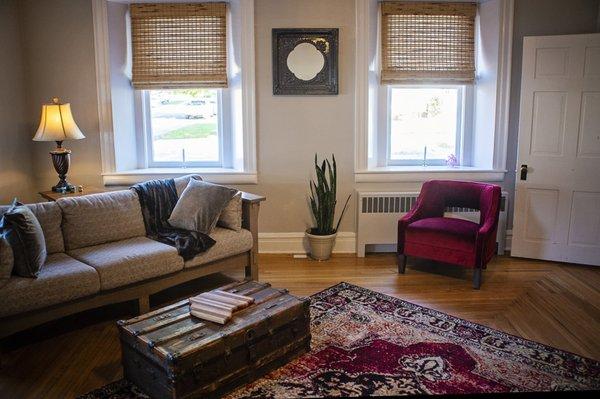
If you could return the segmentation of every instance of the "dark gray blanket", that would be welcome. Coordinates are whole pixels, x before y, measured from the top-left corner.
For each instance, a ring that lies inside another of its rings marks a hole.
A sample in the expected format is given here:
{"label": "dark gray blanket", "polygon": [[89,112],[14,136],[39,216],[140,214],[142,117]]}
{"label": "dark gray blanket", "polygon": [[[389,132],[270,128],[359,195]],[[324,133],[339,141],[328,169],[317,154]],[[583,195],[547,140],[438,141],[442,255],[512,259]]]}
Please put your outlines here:
{"label": "dark gray blanket", "polygon": [[175,247],[184,260],[188,260],[205,251],[215,244],[215,241],[207,235],[202,233],[174,228],[169,225],[168,220],[177,202],[178,197],[173,178],[163,180],[154,180],[137,184],[131,187],[138,195],[142,211],[147,237],[166,244]]}

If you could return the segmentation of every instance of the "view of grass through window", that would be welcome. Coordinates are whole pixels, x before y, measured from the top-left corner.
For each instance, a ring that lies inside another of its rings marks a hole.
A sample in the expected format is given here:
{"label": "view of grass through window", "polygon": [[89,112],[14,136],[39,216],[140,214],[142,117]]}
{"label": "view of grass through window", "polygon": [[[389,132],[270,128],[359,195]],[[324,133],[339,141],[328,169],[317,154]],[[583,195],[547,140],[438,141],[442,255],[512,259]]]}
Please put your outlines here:
{"label": "view of grass through window", "polygon": [[457,120],[459,93],[459,88],[391,88],[390,129],[390,160],[402,163],[412,163],[419,164],[423,162],[425,147],[427,147],[427,159],[429,164],[442,163],[451,155],[456,155],[457,130]]}
{"label": "view of grass through window", "polygon": [[152,146],[152,161],[156,163],[187,163],[219,162],[218,103],[218,89],[175,89],[173,90],[153,90],[149,91],[150,103]]}

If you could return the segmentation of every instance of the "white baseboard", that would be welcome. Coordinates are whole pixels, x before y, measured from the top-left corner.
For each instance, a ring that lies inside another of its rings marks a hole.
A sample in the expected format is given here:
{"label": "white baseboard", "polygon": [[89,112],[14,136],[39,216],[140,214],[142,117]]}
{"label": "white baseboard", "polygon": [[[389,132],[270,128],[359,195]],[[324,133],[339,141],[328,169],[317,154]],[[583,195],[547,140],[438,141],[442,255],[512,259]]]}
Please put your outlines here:
{"label": "white baseboard", "polygon": [[[283,254],[292,253],[308,253],[308,242],[303,232],[286,232],[276,233],[264,232],[259,234],[258,240],[259,242],[259,253],[279,253]],[[333,250],[334,253],[356,253],[356,233],[352,232],[339,232]],[[505,250],[510,251],[512,239],[512,229],[506,229]],[[391,251],[385,246],[376,246],[372,249],[376,251],[387,252]]]}
{"label": "white baseboard", "polygon": [[508,229],[506,230],[505,245],[505,249],[506,251],[510,251],[511,249],[512,238],[513,232],[512,234],[512,229]]}
{"label": "white baseboard", "polygon": [[[259,253],[308,253],[308,243],[304,233],[300,232],[271,233],[266,232],[258,234],[259,248]],[[339,232],[333,250],[334,253],[355,253],[356,249],[356,234],[353,232]]]}

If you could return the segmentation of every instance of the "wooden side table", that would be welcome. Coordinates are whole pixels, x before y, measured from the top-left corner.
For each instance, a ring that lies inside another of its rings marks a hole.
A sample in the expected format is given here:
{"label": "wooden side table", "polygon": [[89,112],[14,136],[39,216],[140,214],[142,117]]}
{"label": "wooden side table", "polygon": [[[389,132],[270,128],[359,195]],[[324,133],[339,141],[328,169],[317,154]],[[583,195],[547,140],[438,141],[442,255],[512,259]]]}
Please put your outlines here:
{"label": "wooden side table", "polygon": [[49,201],[55,201],[59,199],[59,198],[76,197],[92,194],[101,193],[108,191],[106,190],[94,187],[87,187],[81,192],[76,191],[72,192],[62,193],[50,191],[45,191],[39,192],[40,196]]}

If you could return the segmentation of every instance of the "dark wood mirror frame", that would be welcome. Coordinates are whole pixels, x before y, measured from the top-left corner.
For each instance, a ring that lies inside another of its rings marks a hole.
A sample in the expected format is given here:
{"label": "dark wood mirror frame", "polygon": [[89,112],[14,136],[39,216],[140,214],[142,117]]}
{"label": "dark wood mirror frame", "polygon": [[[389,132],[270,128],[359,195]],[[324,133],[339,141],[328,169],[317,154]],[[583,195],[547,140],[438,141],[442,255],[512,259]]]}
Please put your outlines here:
{"label": "dark wood mirror frame", "polygon": [[[272,29],[272,57],[273,79],[273,95],[338,95],[338,28],[276,29]],[[312,43],[324,57],[324,67],[310,80],[303,80],[296,77],[293,72],[289,70],[287,62],[288,56],[300,43]]]}

